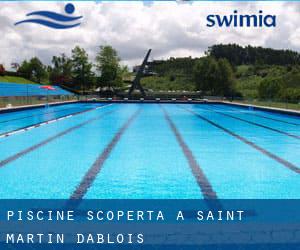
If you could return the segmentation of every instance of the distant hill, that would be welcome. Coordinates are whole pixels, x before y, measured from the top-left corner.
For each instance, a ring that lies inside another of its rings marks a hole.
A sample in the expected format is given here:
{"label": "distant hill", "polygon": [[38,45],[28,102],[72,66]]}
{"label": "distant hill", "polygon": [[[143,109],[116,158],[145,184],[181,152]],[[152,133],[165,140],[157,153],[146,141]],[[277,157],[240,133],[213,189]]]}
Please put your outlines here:
{"label": "distant hill", "polygon": [[292,102],[299,103],[300,99],[300,66],[296,65],[292,66],[268,65],[241,65],[236,67],[235,75],[236,79],[236,89],[243,97],[253,99],[261,98],[265,99],[269,99],[281,101],[288,101]]}
{"label": "distant hill", "polygon": [[[278,50],[269,48],[255,47],[249,45],[244,47],[236,44],[218,44],[207,48],[206,56],[219,60],[226,59],[230,64],[232,68],[234,76],[234,97],[242,97],[246,99],[263,99],[283,101],[287,101],[296,103],[300,103],[300,55],[298,52],[289,50]],[[142,83],[145,88],[156,90],[197,90],[194,71],[196,63],[204,59],[206,57],[198,58],[185,57],[183,58],[172,58],[165,60],[157,60],[149,63],[148,67],[150,71],[154,72],[158,75],[143,78]],[[202,74],[211,75],[215,74],[213,69],[214,65],[208,65]]]}
{"label": "distant hill", "polygon": [[193,68],[195,63],[197,59],[189,57],[177,58],[171,57],[170,59],[164,60],[156,60],[148,63],[148,69],[152,72],[158,74],[154,76],[147,76],[142,79],[141,83],[146,89],[150,89],[156,91],[161,90],[165,91],[172,90],[177,90],[181,91],[185,90],[188,91],[192,91],[196,90],[193,75]]}
{"label": "distant hill", "polygon": [[217,59],[221,58],[225,58],[233,65],[247,65],[251,64],[270,65],[281,65],[283,66],[300,64],[300,55],[298,52],[290,50],[281,50],[269,48],[258,47],[254,47],[249,45],[244,47],[236,44],[218,44],[212,46],[208,48],[207,54]]}

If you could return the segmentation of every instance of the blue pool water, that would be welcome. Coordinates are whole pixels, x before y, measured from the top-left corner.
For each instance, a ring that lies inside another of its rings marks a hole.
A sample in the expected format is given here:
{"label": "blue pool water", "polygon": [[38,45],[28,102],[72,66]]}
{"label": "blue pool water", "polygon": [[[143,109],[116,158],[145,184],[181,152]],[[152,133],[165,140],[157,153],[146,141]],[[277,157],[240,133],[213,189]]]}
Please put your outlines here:
{"label": "blue pool water", "polygon": [[229,198],[239,199],[262,198],[300,198],[300,156],[300,117],[263,111],[251,110],[230,105],[209,104],[103,104],[81,103],[57,106],[0,114],[0,134],[4,135],[48,121],[54,122],[6,136],[0,137],[0,198],[58,198],[62,199],[117,198]]}
{"label": "blue pool water", "polygon": [[89,104],[83,104],[85,105],[75,103],[75,104],[51,106],[44,108],[38,108],[34,109],[8,113],[0,114],[0,136],[8,132],[31,126],[37,124],[53,120],[62,117],[76,113],[83,112],[94,108],[94,106]]}

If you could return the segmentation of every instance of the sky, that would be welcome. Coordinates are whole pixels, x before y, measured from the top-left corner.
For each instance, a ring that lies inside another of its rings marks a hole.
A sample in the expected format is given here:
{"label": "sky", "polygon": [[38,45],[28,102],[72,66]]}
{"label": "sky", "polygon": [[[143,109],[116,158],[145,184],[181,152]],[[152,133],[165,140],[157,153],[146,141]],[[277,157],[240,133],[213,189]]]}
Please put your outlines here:
{"label": "sky", "polygon": [[[124,64],[132,66],[140,63],[149,47],[153,50],[151,59],[165,59],[171,57],[182,57],[186,56],[197,57],[203,56],[208,47],[214,44],[237,43],[241,45],[248,45],[268,47],[279,49],[289,49],[300,51],[300,2],[258,2],[191,2],[187,3],[169,2],[74,2],[75,8],[74,16],[83,15],[80,27],[64,30],[57,30],[48,28],[35,24],[25,24],[14,26],[15,22],[26,19],[26,14],[33,11],[48,10],[64,14],[64,8],[67,2],[0,2],[0,31],[1,35],[0,44],[0,64],[3,63],[9,69],[12,62],[21,62],[25,59],[29,59],[35,56],[39,57],[44,64],[50,64],[52,56],[62,53],[71,55],[71,49],[78,45],[85,48],[93,62],[100,45],[112,45],[118,52]],[[257,14],[260,9],[265,14],[277,15],[277,28],[234,28],[222,28],[216,27],[210,28],[206,26],[206,16],[210,14],[231,15],[235,9],[242,14]]]}

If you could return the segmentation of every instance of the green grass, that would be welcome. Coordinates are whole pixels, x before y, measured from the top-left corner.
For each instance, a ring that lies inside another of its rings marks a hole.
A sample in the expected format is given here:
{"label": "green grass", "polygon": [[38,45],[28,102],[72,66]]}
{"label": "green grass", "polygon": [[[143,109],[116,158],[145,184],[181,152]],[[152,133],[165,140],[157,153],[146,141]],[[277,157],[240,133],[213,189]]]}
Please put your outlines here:
{"label": "green grass", "polygon": [[29,80],[21,77],[11,76],[0,76],[0,82],[9,82],[13,83],[28,84],[36,84],[36,83]]}
{"label": "green grass", "polygon": [[180,90],[193,91],[195,90],[195,86],[193,82],[189,79],[187,77],[181,76],[169,77],[171,76],[149,76],[151,77],[146,77],[142,78],[141,83],[144,88],[153,90],[154,91],[166,91],[171,90],[169,91],[176,90]]}

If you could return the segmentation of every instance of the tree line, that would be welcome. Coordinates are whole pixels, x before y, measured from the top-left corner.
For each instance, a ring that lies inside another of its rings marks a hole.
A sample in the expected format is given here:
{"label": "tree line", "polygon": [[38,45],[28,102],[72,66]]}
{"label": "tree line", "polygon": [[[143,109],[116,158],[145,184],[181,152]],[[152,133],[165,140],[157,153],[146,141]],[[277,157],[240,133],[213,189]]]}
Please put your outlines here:
{"label": "tree line", "polygon": [[171,58],[165,61],[161,60],[152,62],[148,65],[150,70],[154,72],[158,73],[158,75],[163,77],[168,76],[170,82],[174,82],[176,78],[183,77],[187,81],[194,83],[194,89],[201,92],[206,95],[231,96],[235,94],[234,87],[234,72],[233,68],[227,59],[223,58],[217,59],[211,56],[203,56],[205,57],[197,58],[186,57],[184,58]]}
{"label": "tree line", "polygon": [[226,44],[228,45],[221,44],[217,44],[219,45],[214,45],[209,48],[206,54],[213,57],[217,59],[226,58],[232,65],[253,64],[257,64],[264,65],[262,64],[273,65],[295,65],[300,63],[300,54],[294,51],[288,50],[277,50],[269,48],[258,47],[254,47],[249,45],[244,47],[236,44]]}
{"label": "tree line", "polygon": [[[278,50],[267,48],[249,46],[243,47],[236,44],[219,44],[209,47],[204,56],[199,58],[193,58],[189,57],[181,58],[171,58],[167,60],[159,60],[151,62],[149,65],[151,71],[156,72],[165,79],[169,79],[171,84],[178,78],[194,83],[195,90],[199,90],[206,95],[215,95],[231,97],[248,97],[246,92],[242,89],[251,83],[253,92],[258,93],[254,98],[285,100],[299,102],[300,98],[300,53],[288,50]],[[239,74],[239,68],[247,65],[248,69],[243,75]]]}
{"label": "tree line", "polygon": [[17,63],[12,64],[12,67],[15,68],[17,74],[31,80],[39,83],[44,82],[48,82],[54,85],[61,85],[81,91],[86,91],[92,88],[102,86],[114,87],[122,84],[122,76],[128,72],[128,67],[120,65],[120,59],[116,50],[110,46],[106,45],[107,46],[100,46],[95,59],[95,63],[92,63],[85,49],[78,46],[71,50],[71,55],[69,58],[66,54],[62,54],[52,57],[51,65],[44,65],[38,57],[34,57],[29,60],[24,60],[20,65]]}
{"label": "tree line", "polygon": [[[252,87],[251,91],[258,94],[254,97],[263,98],[299,101],[300,95],[300,58],[299,53],[288,50],[278,50],[266,48],[249,46],[243,47],[236,44],[219,44],[209,47],[204,56],[199,58],[186,57],[180,58],[172,57],[166,60],[155,60],[148,63],[147,70],[153,74],[146,80],[153,90],[160,90],[159,83],[173,90],[177,87],[182,90],[189,89],[201,91],[203,95],[214,95],[230,97],[234,96],[247,97],[247,91],[242,90],[248,86]],[[99,46],[93,64],[87,52],[77,45],[71,52],[70,56],[63,54],[52,56],[51,65],[43,65],[39,58],[34,57],[29,60],[24,60],[20,65],[16,63],[12,64],[18,74],[37,82],[49,82],[53,84],[66,86],[84,92],[99,86],[105,86],[112,87],[121,86],[123,78],[130,75],[126,66],[121,66],[120,59],[116,50],[110,46]],[[0,65],[0,76],[6,70]],[[242,68],[247,69],[241,73]]]}

